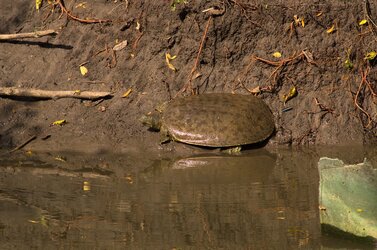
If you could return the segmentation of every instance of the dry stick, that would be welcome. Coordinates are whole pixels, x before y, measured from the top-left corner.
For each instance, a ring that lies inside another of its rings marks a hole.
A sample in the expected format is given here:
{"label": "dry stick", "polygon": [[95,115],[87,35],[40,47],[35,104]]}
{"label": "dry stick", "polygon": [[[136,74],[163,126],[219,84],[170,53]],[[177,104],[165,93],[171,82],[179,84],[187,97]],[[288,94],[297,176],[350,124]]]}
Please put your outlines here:
{"label": "dry stick", "polygon": [[190,73],[188,78],[188,82],[184,85],[182,89],[178,92],[176,96],[186,91],[189,87],[192,89],[192,79],[193,75],[196,70],[198,66],[200,57],[203,47],[206,36],[209,29],[209,25],[212,19],[212,16],[210,16],[207,22],[207,24],[203,34],[199,48],[195,62],[193,67]]}
{"label": "dry stick", "polygon": [[50,30],[39,31],[27,33],[9,34],[0,34],[0,40],[16,39],[29,38],[38,38],[44,36],[57,34],[58,33],[54,30]]}
{"label": "dry stick", "polygon": [[35,89],[29,89],[9,87],[0,87],[0,96],[17,97],[26,97],[35,98],[48,99],[71,98],[94,100],[98,99],[112,96],[110,92],[103,92],[81,91],[55,91]]}
{"label": "dry stick", "polygon": [[75,16],[70,13],[71,12],[67,10],[64,5],[63,0],[56,0],[56,4],[58,4],[61,9],[62,13],[64,13],[70,18],[77,21],[84,23],[103,23],[112,22],[112,20],[106,19],[82,19]]}
{"label": "dry stick", "polygon": [[19,150],[25,146],[29,143],[37,138],[37,137],[38,136],[34,135],[31,137],[26,141],[15,148],[9,151],[8,153],[11,153]]}

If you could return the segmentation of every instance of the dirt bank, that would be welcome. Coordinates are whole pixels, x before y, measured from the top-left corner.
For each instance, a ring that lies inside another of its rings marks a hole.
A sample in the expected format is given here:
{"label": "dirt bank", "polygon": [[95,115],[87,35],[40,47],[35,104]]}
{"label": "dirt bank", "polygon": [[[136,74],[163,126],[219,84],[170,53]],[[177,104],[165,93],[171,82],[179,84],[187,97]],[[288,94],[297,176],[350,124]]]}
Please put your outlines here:
{"label": "dirt bank", "polygon": [[[64,1],[66,10],[83,21],[110,20],[112,22],[84,23],[67,16],[59,5],[49,5],[46,0],[40,10],[35,11],[35,2],[18,0],[10,1],[0,0],[0,33],[5,34],[57,29],[58,35],[26,39],[0,41],[0,87],[18,87],[50,90],[111,91],[114,98],[92,102],[72,98],[40,101],[0,98],[0,147],[14,147],[36,134],[37,138],[28,147],[66,148],[100,145],[114,147],[126,147],[138,141],[156,148],[172,148],[172,145],[158,146],[158,134],[147,131],[138,120],[141,114],[151,111],[157,104],[175,97],[204,92],[232,92],[248,94],[259,89],[258,95],[269,105],[275,116],[277,135],[269,144],[317,145],[348,144],[377,144],[376,135],[377,107],[376,103],[377,79],[375,62],[364,59],[367,53],[376,50],[376,27],[371,22],[377,19],[377,6],[372,4],[365,9],[364,1],[267,1],[206,1],[191,0],[186,3],[177,3],[174,11],[169,1]],[[284,104],[282,97],[289,93],[294,86],[299,94]],[[129,43],[124,49],[113,51],[114,45],[125,40]],[[65,126],[50,126],[55,120],[67,120]],[[168,68],[166,53],[176,57]],[[89,72],[84,77],[79,70],[83,64]],[[282,58],[273,57],[273,52],[281,52]],[[126,97],[121,97],[129,89],[133,91]],[[367,19],[367,24],[358,25],[362,19]]]}

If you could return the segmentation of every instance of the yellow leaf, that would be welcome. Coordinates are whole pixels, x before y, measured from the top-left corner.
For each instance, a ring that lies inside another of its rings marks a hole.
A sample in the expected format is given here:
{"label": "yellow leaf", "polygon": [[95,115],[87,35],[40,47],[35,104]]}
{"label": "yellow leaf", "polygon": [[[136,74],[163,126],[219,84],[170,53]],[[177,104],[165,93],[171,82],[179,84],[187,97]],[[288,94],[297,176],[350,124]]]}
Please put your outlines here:
{"label": "yellow leaf", "polygon": [[374,51],[372,51],[368,53],[367,54],[364,59],[371,61],[375,59],[377,55],[377,53]]}
{"label": "yellow leaf", "polygon": [[126,181],[130,184],[133,184],[133,181],[132,176],[128,175],[130,176],[125,177]]}
{"label": "yellow leaf", "polygon": [[353,65],[350,59],[347,59],[345,62],[345,67],[349,69],[352,69],[353,67]]}
{"label": "yellow leaf", "polygon": [[39,10],[42,4],[42,0],[36,0],[35,4],[36,2],[36,10]]}
{"label": "yellow leaf", "polygon": [[53,122],[52,125],[54,126],[58,126],[56,125],[60,126],[64,125],[66,122],[67,124],[66,120],[62,119],[64,120],[58,120]]}
{"label": "yellow leaf", "polygon": [[326,31],[328,34],[333,33],[335,30],[335,25],[331,25],[333,26],[326,30]]}
{"label": "yellow leaf", "polygon": [[300,17],[299,19],[297,15],[295,15],[293,16],[295,24],[298,25],[300,22]]}
{"label": "yellow leaf", "polygon": [[74,93],[76,95],[80,95],[81,91],[82,90],[75,90]]}
{"label": "yellow leaf", "polygon": [[301,18],[301,23],[302,27],[305,27],[305,23],[304,18]]}
{"label": "yellow leaf", "polygon": [[363,212],[363,209],[359,208],[357,208],[356,211],[360,213]]}
{"label": "yellow leaf", "polygon": [[83,191],[90,191],[91,189],[91,187],[90,182],[86,181],[84,181],[83,184]]}
{"label": "yellow leaf", "polygon": [[132,88],[129,88],[122,96],[122,98],[128,97],[132,91]]}
{"label": "yellow leaf", "polygon": [[80,71],[83,76],[84,76],[88,73],[88,69],[84,66],[80,66]]}
{"label": "yellow leaf", "polygon": [[166,53],[165,57],[167,65],[171,70],[176,71],[178,70],[170,63],[170,60],[173,60],[177,57],[175,56],[171,56],[170,53]]}
{"label": "yellow leaf", "polygon": [[323,13],[324,12],[320,12],[315,15],[318,17],[320,17]]}
{"label": "yellow leaf", "polygon": [[273,55],[275,58],[281,58],[282,54],[279,52],[274,52]]}
{"label": "yellow leaf", "polygon": [[65,162],[66,162],[66,161],[65,157],[60,156],[56,156],[54,159],[58,161]]}
{"label": "yellow leaf", "polygon": [[368,20],[364,19],[359,22],[360,27],[362,25],[364,25],[368,22],[366,21]]}
{"label": "yellow leaf", "polygon": [[297,94],[297,88],[296,90],[295,86],[292,86],[288,94],[287,95],[283,95],[283,98],[284,104],[289,100],[296,96]]}

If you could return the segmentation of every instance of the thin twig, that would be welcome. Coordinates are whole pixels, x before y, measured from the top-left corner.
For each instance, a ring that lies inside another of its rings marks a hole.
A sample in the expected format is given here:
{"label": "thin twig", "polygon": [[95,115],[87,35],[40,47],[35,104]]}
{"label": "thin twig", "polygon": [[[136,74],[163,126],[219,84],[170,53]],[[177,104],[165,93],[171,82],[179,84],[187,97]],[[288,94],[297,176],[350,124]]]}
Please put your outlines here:
{"label": "thin twig", "polygon": [[32,136],[26,141],[21,144],[8,152],[9,153],[11,153],[19,150],[28,144],[32,141],[36,139],[37,137],[38,136],[34,135]]}
{"label": "thin twig", "polygon": [[374,35],[375,40],[377,40],[377,30],[376,32],[377,27],[376,23],[374,21],[371,17],[370,4],[368,0],[364,0],[364,4],[363,8],[364,14],[366,17],[368,21],[371,25],[370,28],[372,32]]}
{"label": "thin twig", "polygon": [[202,50],[204,45],[205,39],[207,35],[209,28],[210,23],[212,19],[212,16],[210,16],[207,22],[207,24],[203,34],[199,48],[195,62],[193,68],[192,68],[188,78],[188,81],[183,87],[177,94],[176,96],[184,92],[189,88],[192,89],[192,79],[193,75],[197,69],[199,62]]}

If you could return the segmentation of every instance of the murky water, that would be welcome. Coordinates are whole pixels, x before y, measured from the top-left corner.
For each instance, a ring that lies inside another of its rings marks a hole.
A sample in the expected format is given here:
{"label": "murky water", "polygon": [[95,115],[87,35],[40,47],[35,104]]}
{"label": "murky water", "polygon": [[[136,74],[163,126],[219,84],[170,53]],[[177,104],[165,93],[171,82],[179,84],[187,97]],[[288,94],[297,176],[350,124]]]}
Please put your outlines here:
{"label": "murky water", "polygon": [[346,161],[362,162],[365,157],[374,158],[377,149],[328,149],[306,149],[284,150],[270,152],[261,149],[244,152],[238,156],[207,154],[176,158],[145,157],[145,155],[111,155],[107,154],[83,155],[76,153],[20,153],[0,157],[0,249],[339,249],[375,249],[374,243],[360,243],[321,233],[319,214],[319,184],[318,161],[321,156],[338,157]]}

